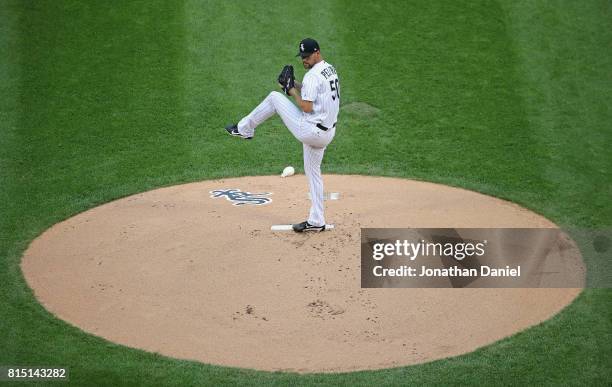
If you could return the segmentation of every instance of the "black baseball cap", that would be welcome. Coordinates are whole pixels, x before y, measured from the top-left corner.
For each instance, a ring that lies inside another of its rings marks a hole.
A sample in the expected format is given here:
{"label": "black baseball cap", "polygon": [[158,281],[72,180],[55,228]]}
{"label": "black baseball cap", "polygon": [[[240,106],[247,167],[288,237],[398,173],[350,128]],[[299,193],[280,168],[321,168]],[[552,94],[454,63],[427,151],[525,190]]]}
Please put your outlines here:
{"label": "black baseball cap", "polygon": [[300,56],[303,58],[307,57],[312,54],[312,53],[317,52],[320,50],[319,44],[314,39],[310,38],[306,38],[301,41],[299,45],[299,53],[295,56]]}

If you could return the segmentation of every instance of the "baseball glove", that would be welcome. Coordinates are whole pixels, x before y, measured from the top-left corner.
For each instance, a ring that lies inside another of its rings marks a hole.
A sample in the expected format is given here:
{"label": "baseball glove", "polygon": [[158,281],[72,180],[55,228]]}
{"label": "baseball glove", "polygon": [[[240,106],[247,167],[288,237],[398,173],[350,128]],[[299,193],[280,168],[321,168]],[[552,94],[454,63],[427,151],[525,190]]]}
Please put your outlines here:
{"label": "baseball glove", "polygon": [[292,65],[285,65],[282,70],[278,77],[278,82],[281,87],[286,94],[289,95],[289,90],[295,87],[295,82],[294,69]]}

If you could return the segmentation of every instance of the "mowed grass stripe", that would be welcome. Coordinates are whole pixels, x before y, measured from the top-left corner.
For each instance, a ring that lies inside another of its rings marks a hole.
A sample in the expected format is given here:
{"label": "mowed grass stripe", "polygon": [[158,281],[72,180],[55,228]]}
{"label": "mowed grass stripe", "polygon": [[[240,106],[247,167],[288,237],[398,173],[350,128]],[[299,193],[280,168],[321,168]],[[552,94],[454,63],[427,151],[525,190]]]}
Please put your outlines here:
{"label": "mowed grass stripe", "polygon": [[184,163],[181,137],[183,128],[181,111],[183,100],[181,84],[182,68],[183,13],[179,2],[158,2],[154,7],[136,2],[122,5],[50,2],[23,3],[23,20],[21,25],[22,83],[20,98],[23,109],[19,131],[21,152],[27,159],[21,180],[17,182],[30,201],[23,211],[34,213],[63,209],[61,216],[95,202],[100,202],[144,187],[158,184],[166,171],[173,173]]}
{"label": "mowed grass stripe", "polygon": [[[18,266],[6,258],[8,253],[16,251],[14,235],[18,215],[16,203],[21,199],[15,193],[14,183],[19,165],[16,136],[19,120],[19,80],[20,76],[19,57],[19,20],[18,5],[16,1],[0,2],[0,333],[0,349],[0,359],[11,359],[13,346],[8,344],[22,333],[22,327],[19,321],[22,315],[19,304],[13,303],[18,272]],[[0,360],[3,365],[9,362]]]}
{"label": "mowed grass stripe", "polygon": [[[236,122],[251,111],[272,91],[280,91],[276,81],[279,72],[285,64],[293,64],[300,80],[305,72],[296,56],[298,43],[304,36],[313,36],[320,40],[323,47],[329,42],[333,42],[332,25],[327,23],[325,17],[329,5],[325,2],[316,2],[306,5],[296,2],[276,1],[263,4],[232,1],[220,3],[206,3],[190,0],[186,4],[187,42],[186,81],[185,86],[188,103],[188,126],[192,132],[192,154],[194,161],[205,169],[199,171],[200,175],[220,177],[242,175],[278,174],[286,165],[293,165],[302,171],[302,146],[284,126],[278,117],[274,117],[259,128],[253,141],[237,141],[226,136],[223,128],[227,123]],[[296,21],[309,27],[296,29]]]}
{"label": "mowed grass stripe", "polygon": [[[354,170],[366,173],[408,176],[468,187],[507,198],[515,191],[536,192],[531,185],[541,181],[541,164],[533,160],[534,142],[525,121],[523,100],[514,88],[520,76],[516,71],[516,59],[501,10],[492,2],[473,2],[459,5],[424,2],[409,3],[397,2],[391,6],[374,3],[363,4],[359,7],[339,6],[341,19],[347,22],[340,36],[346,49],[339,57],[352,63],[344,69],[343,88],[343,104],[362,102],[374,106],[374,117],[349,112],[340,118],[345,132],[340,131],[337,144],[338,151],[329,154],[330,166],[343,172]],[[355,28],[362,25],[369,28]]]}
{"label": "mowed grass stripe", "polygon": [[2,98],[14,98],[18,103],[15,109],[17,124],[11,139],[2,122],[2,156],[9,155],[11,166],[6,187],[0,189],[10,191],[9,209],[1,214],[10,226],[7,244],[2,243],[2,266],[8,269],[0,271],[2,286],[0,352],[0,364],[41,365],[65,365],[71,368],[71,381],[77,385],[105,385],[136,384],[150,377],[155,356],[124,348],[85,334],[46,313],[36,301],[24,282],[18,266],[21,253],[31,239],[53,223],[71,214],[112,198],[167,182],[165,173],[182,154],[180,141],[174,144],[167,139],[176,138],[173,124],[181,118],[175,113],[182,99],[177,59],[181,57],[182,39],[183,13],[177,2],[159,2],[151,7],[144,3],[99,4],[22,1],[2,5],[7,18],[18,18],[18,25],[2,25],[8,30],[7,37],[18,36],[9,60],[19,59],[19,78],[12,78],[5,85],[18,80],[18,89]]}
{"label": "mowed grass stripe", "polygon": [[[273,8],[264,16],[258,11],[263,5],[239,2],[209,2],[188,1],[185,6],[187,35],[186,39],[185,92],[187,99],[187,125],[191,135],[191,156],[194,164],[200,167],[192,172],[195,178],[266,174],[279,173],[285,165],[299,162],[298,146],[277,118],[257,132],[256,139],[252,141],[240,141],[227,135],[223,128],[226,124],[234,123],[247,114],[272,90],[277,90],[276,78],[284,63],[282,56],[287,47],[278,37],[281,30],[289,26],[288,20],[281,18],[281,9]],[[286,151],[293,148],[294,152]]]}
{"label": "mowed grass stripe", "polygon": [[13,199],[10,191],[14,177],[16,165],[15,154],[15,134],[18,124],[19,105],[18,101],[19,79],[20,74],[18,50],[18,15],[15,11],[16,3],[7,1],[0,3],[0,215],[0,252],[8,246],[12,217],[8,215]]}
{"label": "mowed grass stripe", "polygon": [[612,193],[612,141],[611,131],[612,111],[609,104],[612,99],[612,57],[609,52],[612,45],[612,21],[610,3],[603,1],[580,2],[562,1],[552,8],[541,2],[507,2],[504,8],[512,23],[508,26],[518,48],[520,69],[525,81],[517,87],[527,106],[528,129],[538,143],[539,157],[545,161],[543,177],[549,188],[548,196],[532,203],[554,218],[558,218],[563,224],[587,227],[612,225],[612,208],[609,204]]}

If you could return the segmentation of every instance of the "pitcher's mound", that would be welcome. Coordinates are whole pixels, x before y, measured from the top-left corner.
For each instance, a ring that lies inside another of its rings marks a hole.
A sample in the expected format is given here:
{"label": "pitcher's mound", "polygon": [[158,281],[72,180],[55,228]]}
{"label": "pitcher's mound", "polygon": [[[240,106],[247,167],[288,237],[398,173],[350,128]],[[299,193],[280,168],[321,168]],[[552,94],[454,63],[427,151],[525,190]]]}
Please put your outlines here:
{"label": "pitcher's mound", "polygon": [[[201,182],[164,188],[128,197],[93,209],[53,226],[33,242],[23,257],[22,270],[40,302],[55,315],[91,333],[114,342],[178,358],[199,360],[206,363],[266,370],[291,370],[301,372],[327,372],[385,368],[413,364],[469,352],[553,316],[576,297],[580,289],[360,289],[360,227],[556,227],[551,222],[514,204],[469,191],[433,184],[393,178],[329,175],[324,177],[326,192],[339,192],[339,200],[326,200],[326,218],[336,229],[327,232],[307,235],[290,232],[270,232],[270,225],[296,223],[305,220],[310,205],[305,177],[249,177]],[[230,189],[267,195],[246,195]]]}

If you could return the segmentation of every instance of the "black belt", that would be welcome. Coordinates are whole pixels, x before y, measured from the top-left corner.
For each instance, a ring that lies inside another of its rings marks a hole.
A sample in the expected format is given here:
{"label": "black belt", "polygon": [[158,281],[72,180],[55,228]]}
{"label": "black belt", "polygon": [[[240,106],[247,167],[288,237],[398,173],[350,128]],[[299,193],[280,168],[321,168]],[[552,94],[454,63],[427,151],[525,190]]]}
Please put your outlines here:
{"label": "black belt", "polygon": [[[319,123],[315,125],[320,129],[324,131],[326,131],[330,128],[328,128]],[[334,123],[333,125],[334,129],[336,127],[336,123]]]}

